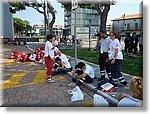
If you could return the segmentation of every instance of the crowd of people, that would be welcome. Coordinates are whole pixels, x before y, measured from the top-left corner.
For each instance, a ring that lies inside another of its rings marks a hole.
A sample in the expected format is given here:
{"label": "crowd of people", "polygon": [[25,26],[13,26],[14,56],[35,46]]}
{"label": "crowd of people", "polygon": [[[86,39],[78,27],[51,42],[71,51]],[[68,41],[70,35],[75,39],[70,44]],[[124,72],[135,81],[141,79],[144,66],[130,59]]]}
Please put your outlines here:
{"label": "crowd of people", "polygon": [[131,36],[130,33],[127,33],[127,36],[124,41],[125,46],[124,51],[125,56],[127,54],[129,55],[127,56],[132,56],[136,54],[137,54],[138,49],[139,47],[139,52],[142,56],[143,52],[143,33],[142,33],[138,36],[137,37],[136,33],[133,33]]}

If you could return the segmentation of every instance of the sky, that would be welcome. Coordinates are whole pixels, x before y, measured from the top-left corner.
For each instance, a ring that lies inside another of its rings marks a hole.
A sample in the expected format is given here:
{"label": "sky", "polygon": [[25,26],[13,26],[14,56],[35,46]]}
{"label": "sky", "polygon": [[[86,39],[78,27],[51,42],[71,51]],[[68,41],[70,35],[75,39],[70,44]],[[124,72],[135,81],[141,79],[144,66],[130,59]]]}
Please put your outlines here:
{"label": "sky", "polygon": [[[138,14],[139,12],[139,4],[144,0],[116,0],[116,5],[112,5],[108,14],[107,23],[107,24],[111,24],[112,22],[111,20],[117,17],[120,17],[124,14],[128,15],[129,14]],[[24,20],[28,20],[29,21],[31,25],[38,24],[42,24],[44,23],[43,19],[44,21],[43,15],[39,13],[35,9],[31,8],[26,8],[26,10],[20,11],[15,14],[14,13],[14,17],[16,17],[20,18]],[[61,6],[61,4],[56,1],[58,0],[51,0],[52,5],[55,9],[57,11],[56,16],[56,20],[55,24],[64,25],[64,10]]]}

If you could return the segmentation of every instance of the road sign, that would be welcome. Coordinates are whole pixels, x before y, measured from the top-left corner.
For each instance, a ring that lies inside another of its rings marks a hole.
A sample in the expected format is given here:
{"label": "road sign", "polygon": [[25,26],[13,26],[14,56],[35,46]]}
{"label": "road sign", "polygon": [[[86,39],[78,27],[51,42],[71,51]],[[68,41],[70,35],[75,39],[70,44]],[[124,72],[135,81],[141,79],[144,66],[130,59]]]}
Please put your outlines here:
{"label": "road sign", "polygon": [[76,9],[78,6],[78,0],[72,0],[72,9]]}

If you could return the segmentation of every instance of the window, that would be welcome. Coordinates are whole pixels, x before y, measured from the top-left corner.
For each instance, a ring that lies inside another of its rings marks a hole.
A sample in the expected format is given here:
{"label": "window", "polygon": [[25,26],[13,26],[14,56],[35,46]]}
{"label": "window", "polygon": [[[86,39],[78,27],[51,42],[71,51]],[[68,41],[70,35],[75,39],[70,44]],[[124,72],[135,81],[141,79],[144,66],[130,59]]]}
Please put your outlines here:
{"label": "window", "polygon": [[130,30],[130,23],[128,23],[127,26],[127,30]]}
{"label": "window", "polygon": [[137,31],[138,27],[138,23],[135,23],[135,28]]}

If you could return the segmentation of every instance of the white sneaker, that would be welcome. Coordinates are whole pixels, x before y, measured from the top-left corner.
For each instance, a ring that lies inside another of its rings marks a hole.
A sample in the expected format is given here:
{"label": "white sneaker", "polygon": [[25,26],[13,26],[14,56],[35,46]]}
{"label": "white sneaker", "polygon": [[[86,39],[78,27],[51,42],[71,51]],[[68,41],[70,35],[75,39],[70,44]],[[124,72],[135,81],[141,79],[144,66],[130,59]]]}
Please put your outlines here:
{"label": "white sneaker", "polygon": [[50,83],[54,83],[55,81],[55,79],[54,81],[51,77],[47,79],[47,82]]}
{"label": "white sneaker", "polygon": [[75,83],[71,83],[66,85],[69,87],[75,87],[77,85]]}

